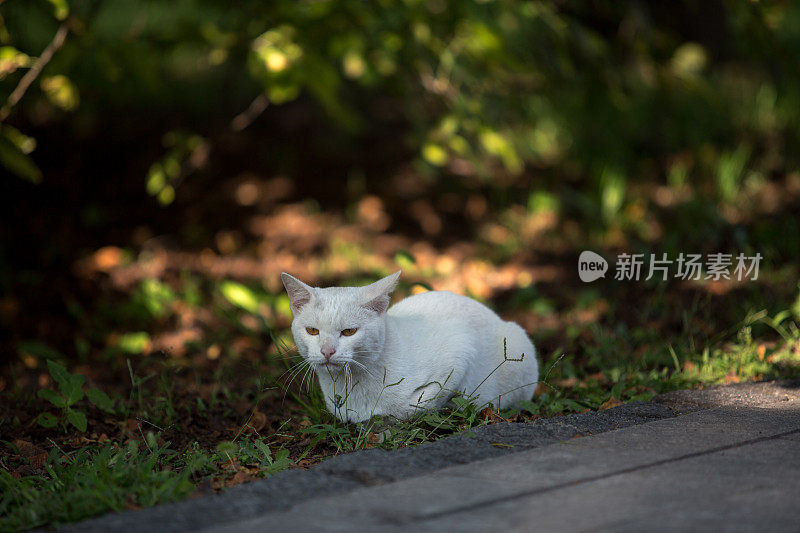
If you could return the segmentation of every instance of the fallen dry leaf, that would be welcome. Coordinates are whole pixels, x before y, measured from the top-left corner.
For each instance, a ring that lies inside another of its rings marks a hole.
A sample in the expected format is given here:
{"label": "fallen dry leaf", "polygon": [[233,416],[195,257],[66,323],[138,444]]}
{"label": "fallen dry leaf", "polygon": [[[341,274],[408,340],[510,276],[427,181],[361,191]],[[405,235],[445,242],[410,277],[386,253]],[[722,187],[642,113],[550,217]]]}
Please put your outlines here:
{"label": "fallen dry leaf", "polygon": [[601,410],[605,410],[622,405],[622,402],[612,396],[607,400],[600,405],[599,409]]}
{"label": "fallen dry leaf", "polygon": [[230,487],[251,481],[254,479],[250,474],[243,470],[239,470],[232,478],[225,483],[225,487]]}
{"label": "fallen dry leaf", "polygon": [[760,344],[757,348],[757,354],[759,358],[759,360],[763,361],[765,356],[766,348],[765,344]]}
{"label": "fallen dry leaf", "polygon": [[113,246],[107,246],[102,248],[101,248],[94,253],[92,260],[94,268],[101,271],[108,271],[120,265],[122,261],[123,255],[122,251],[120,248]]}
{"label": "fallen dry leaf", "polygon": [[14,445],[18,448],[20,453],[23,457],[27,458],[31,466],[38,469],[44,465],[48,457],[48,453],[41,448],[27,441],[20,439],[14,440]]}
{"label": "fallen dry leaf", "polygon": [[733,383],[737,383],[741,382],[739,377],[734,371],[730,371],[725,377],[725,383],[728,384]]}
{"label": "fallen dry leaf", "polygon": [[254,411],[252,415],[247,423],[247,426],[257,432],[262,430],[266,426],[267,420],[267,416],[263,413],[259,411]]}
{"label": "fallen dry leaf", "polygon": [[20,439],[16,439],[13,443],[18,449],[20,453],[23,457],[28,457],[36,453],[37,453],[38,449],[35,445],[27,441]]}
{"label": "fallen dry leaf", "polygon": [[480,412],[480,416],[482,420],[493,422],[508,422],[509,420],[502,417],[497,413],[493,411],[492,407],[487,407]]}
{"label": "fallen dry leaf", "polygon": [[121,423],[121,430],[124,436],[132,438],[139,436],[139,423],[136,419],[130,418]]}
{"label": "fallen dry leaf", "polygon": [[233,457],[219,463],[217,465],[221,468],[233,470],[238,472],[241,467],[237,457]]}

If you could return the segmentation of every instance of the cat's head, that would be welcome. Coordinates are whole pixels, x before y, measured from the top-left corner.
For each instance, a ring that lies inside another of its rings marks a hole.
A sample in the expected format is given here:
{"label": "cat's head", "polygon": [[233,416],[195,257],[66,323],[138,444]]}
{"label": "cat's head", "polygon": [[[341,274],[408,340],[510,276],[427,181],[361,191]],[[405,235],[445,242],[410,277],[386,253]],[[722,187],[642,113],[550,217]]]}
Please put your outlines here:
{"label": "cat's head", "polygon": [[382,352],[385,339],[386,312],[389,306],[390,296],[402,272],[398,271],[370,285],[362,287],[336,287],[324,288],[312,287],[284,272],[281,277],[288,294],[293,314],[292,333],[300,354],[312,364],[338,366],[354,360],[365,363],[372,357]]}

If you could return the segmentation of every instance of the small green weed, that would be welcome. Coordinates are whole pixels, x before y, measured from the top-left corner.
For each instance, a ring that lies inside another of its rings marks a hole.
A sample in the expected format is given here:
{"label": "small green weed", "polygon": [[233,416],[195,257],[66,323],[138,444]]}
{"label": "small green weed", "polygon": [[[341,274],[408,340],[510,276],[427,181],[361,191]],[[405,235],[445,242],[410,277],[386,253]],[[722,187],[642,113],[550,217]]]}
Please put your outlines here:
{"label": "small green weed", "polygon": [[41,389],[37,393],[39,397],[48,401],[56,408],[60,410],[60,414],[57,416],[48,411],[41,412],[36,421],[45,428],[52,428],[60,423],[65,432],[69,423],[83,433],[87,428],[87,421],[85,413],[74,406],[86,396],[90,402],[102,410],[110,413],[114,413],[114,402],[102,391],[96,388],[83,389],[85,378],[78,374],[70,374],[62,365],[49,358],[47,365],[51,376],[58,385],[59,390]]}
{"label": "small green weed", "polygon": [[256,471],[259,478],[279,472],[293,465],[293,461],[289,457],[289,451],[282,448],[278,450],[273,454],[268,443],[262,437],[251,439],[244,439],[237,442],[221,442],[216,447],[216,451],[220,458],[226,458],[232,463],[236,461],[248,468]]}

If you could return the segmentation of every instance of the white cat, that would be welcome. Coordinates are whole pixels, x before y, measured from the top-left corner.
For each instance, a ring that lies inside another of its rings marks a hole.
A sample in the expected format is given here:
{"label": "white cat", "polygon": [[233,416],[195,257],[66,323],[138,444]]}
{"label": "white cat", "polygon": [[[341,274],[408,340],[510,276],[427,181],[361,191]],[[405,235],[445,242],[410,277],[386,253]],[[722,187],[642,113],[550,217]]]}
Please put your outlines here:
{"label": "white cat", "polygon": [[455,395],[461,393],[479,406],[512,407],[519,401],[531,399],[539,377],[535,348],[524,330],[516,323],[503,321],[497,314],[475,300],[446,291],[427,292],[406,298],[389,309],[390,296],[400,275],[399,271],[368,286],[319,288],[309,286],[289,274],[281,273],[282,280],[288,293],[293,313],[292,332],[300,354],[316,373],[328,408],[340,420],[353,422],[364,421],[375,415],[385,415],[406,419],[423,410],[440,408]]}

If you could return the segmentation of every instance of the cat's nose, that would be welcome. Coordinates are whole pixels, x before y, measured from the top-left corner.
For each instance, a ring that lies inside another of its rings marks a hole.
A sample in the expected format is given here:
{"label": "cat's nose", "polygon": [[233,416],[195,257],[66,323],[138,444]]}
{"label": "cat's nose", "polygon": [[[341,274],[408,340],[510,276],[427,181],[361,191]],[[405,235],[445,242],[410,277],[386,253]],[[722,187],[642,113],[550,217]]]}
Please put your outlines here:
{"label": "cat's nose", "polygon": [[336,352],[335,348],[329,347],[325,347],[321,348],[321,353],[325,358],[325,359],[329,361],[330,359]]}

